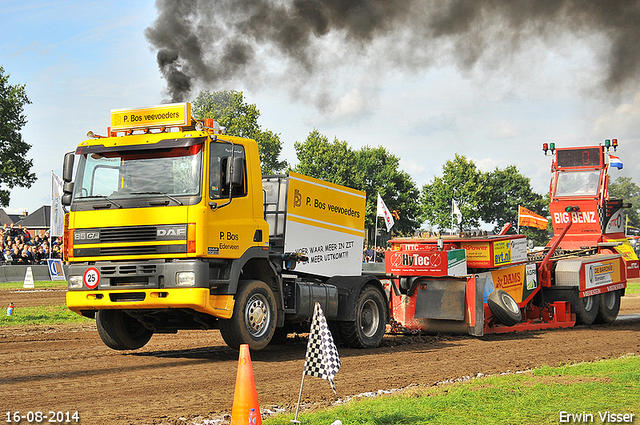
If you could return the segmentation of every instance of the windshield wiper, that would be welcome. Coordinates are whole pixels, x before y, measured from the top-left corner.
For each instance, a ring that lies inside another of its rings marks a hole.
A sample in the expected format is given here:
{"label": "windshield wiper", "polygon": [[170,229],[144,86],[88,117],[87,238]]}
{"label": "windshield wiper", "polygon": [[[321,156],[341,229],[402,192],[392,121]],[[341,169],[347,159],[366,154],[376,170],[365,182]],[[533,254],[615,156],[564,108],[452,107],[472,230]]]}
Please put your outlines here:
{"label": "windshield wiper", "polygon": [[94,195],[90,196],[86,196],[78,199],[96,199],[94,198],[104,199],[110,202],[111,204],[95,204],[91,206],[95,209],[110,208],[112,203],[114,205],[121,209],[122,207],[121,205],[109,197],[104,195]]}
{"label": "windshield wiper", "polygon": [[135,195],[162,195],[173,201],[177,204],[180,205],[184,205],[180,200],[164,192],[156,191],[149,191],[145,192],[133,192],[130,194]]}

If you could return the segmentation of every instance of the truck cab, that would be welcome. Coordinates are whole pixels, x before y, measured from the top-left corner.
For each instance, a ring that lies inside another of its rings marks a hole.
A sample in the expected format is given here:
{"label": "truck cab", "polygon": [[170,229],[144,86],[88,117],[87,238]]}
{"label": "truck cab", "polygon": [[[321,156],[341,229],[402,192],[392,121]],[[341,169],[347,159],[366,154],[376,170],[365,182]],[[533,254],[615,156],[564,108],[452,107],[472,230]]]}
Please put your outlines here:
{"label": "truck cab", "polygon": [[[611,198],[608,191],[611,153],[617,149],[618,143],[616,138],[600,146],[561,148],[556,149],[554,145],[543,145],[543,151],[553,154],[552,177],[550,185],[550,211],[552,219],[554,235],[547,246],[551,246],[559,240],[559,248],[565,250],[577,250],[590,248],[599,253],[621,254],[624,260],[627,278],[640,277],[640,271],[638,258],[624,233],[623,209],[632,206],[621,199]],[[570,223],[570,227],[564,236],[559,237]]]}

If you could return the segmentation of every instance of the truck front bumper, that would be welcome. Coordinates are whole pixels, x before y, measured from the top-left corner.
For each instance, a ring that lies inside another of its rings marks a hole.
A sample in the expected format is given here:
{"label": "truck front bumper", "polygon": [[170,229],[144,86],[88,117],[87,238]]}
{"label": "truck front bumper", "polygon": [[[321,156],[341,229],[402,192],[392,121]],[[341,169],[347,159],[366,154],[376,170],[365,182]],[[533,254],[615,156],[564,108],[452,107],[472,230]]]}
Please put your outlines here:
{"label": "truck front bumper", "polygon": [[210,295],[209,288],[163,288],[165,289],[123,290],[67,291],[66,296],[67,308],[81,315],[83,311],[87,312],[110,309],[127,309],[131,310],[140,309],[190,309],[216,317],[224,319],[228,319],[233,315],[234,299],[232,295]]}

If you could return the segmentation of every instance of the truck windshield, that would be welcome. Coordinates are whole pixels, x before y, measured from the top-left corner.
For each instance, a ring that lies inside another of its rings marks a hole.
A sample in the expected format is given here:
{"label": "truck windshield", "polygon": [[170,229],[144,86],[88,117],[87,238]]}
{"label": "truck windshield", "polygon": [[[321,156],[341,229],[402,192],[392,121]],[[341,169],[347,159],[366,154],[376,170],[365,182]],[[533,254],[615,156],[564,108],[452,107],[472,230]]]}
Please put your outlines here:
{"label": "truck windshield", "polygon": [[187,196],[191,197],[200,195],[200,181],[202,162],[202,144],[192,146],[141,152],[110,152],[85,154],[80,157],[74,191],[74,200],[91,199],[108,197],[112,199],[146,196],[165,196],[178,197]]}
{"label": "truck windshield", "polygon": [[597,195],[599,183],[600,171],[574,171],[572,172],[559,172],[555,194],[556,197],[573,196],[593,196]]}

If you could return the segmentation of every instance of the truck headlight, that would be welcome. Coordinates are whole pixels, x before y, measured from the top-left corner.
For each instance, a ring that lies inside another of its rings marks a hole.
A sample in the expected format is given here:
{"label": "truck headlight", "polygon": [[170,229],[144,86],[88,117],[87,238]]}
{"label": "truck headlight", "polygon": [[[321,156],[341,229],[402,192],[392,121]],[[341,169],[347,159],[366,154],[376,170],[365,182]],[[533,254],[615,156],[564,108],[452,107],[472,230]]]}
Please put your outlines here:
{"label": "truck headlight", "polygon": [[81,276],[70,276],[68,280],[68,285],[69,289],[81,289],[83,285],[83,277]]}
{"label": "truck headlight", "polygon": [[195,272],[191,271],[187,271],[185,272],[178,272],[176,276],[176,285],[179,286],[194,286],[195,284]]}

